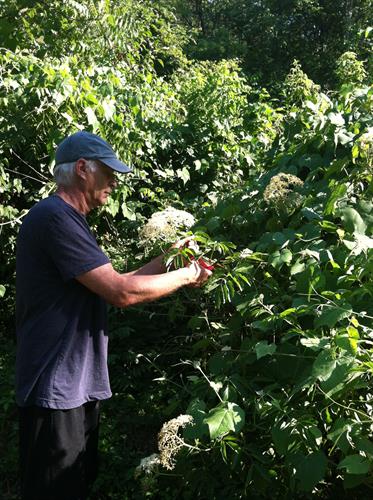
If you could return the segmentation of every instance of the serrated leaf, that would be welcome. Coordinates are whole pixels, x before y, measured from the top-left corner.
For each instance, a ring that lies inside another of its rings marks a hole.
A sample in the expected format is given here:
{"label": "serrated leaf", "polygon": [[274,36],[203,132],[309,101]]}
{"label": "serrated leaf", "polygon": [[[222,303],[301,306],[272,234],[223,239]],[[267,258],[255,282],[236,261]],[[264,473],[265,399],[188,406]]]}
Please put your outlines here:
{"label": "serrated leaf", "polygon": [[329,304],[323,307],[321,314],[315,318],[314,323],[315,328],[323,326],[327,326],[330,328],[334,327],[337,323],[343,319],[348,318],[353,312],[350,306],[346,303],[345,307],[330,305]]}
{"label": "serrated leaf", "polygon": [[237,404],[229,402],[224,402],[209,412],[208,416],[204,419],[204,423],[208,425],[211,439],[216,439],[226,434],[231,431],[238,432],[242,429],[245,421],[245,413]]}

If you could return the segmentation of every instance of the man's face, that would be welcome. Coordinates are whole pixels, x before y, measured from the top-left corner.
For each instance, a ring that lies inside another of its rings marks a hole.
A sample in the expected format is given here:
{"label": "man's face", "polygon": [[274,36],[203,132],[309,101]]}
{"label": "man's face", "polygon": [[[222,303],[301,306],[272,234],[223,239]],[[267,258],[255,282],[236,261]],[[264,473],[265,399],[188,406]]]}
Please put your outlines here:
{"label": "man's face", "polygon": [[86,186],[86,198],[91,209],[105,204],[110,194],[117,184],[116,175],[113,170],[97,160],[97,166],[95,171],[90,171],[87,173]]}

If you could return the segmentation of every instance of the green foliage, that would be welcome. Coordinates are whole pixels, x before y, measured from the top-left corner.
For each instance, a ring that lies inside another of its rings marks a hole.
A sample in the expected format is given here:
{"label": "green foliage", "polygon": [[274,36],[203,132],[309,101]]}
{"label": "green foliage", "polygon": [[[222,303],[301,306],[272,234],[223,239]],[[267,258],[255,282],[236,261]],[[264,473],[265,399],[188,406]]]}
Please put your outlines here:
{"label": "green foliage", "polygon": [[366,76],[366,72],[364,67],[363,62],[358,60],[354,52],[344,52],[340,57],[337,62],[336,73],[338,79],[341,84],[348,83],[361,83],[365,80]]}
{"label": "green foliage", "polygon": [[317,100],[318,94],[320,87],[314,84],[302,70],[298,60],[294,60],[292,67],[285,80],[285,95],[288,101],[289,102],[296,105],[302,105],[306,100],[312,101]]}
{"label": "green foliage", "polygon": [[[149,235],[147,248],[138,245],[145,224],[153,214],[170,207],[191,213],[196,221],[192,230],[200,247],[198,252],[185,248],[170,252],[168,259],[183,262],[202,257],[216,265],[212,278],[202,290],[184,289],[171,298],[122,311],[110,309],[112,399],[104,407],[101,448],[104,464],[92,498],[257,498],[329,498],[351,494],[369,499],[372,482],[373,445],[372,440],[372,284],[373,220],[372,185],[372,89],[363,84],[364,71],[358,61],[346,55],[341,89],[327,94],[307,76],[296,61],[282,84],[282,100],[274,100],[265,89],[253,89],[243,75],[238,61],[189,62],[181,52],[182,38],[165,2],[88,2],[79,3],[24,3],[21,15],[19,2],[2,3],[5,20],[14,12],[17,28],[2,31],[4,49],[0,58],[0,196],[0,284],[2,353],[0,367],[4,388],[0,404],[4,418],[0,432],[0,442],[7,453],[0,459],[1,472],[10,469],[1,495],[12,499],[16,474],[14,448],[15,436],[11,368],[14,361],[13,331],[15,238],[20,222],[33,203],[55,189],[51,179],[54,146],[67,134],[82,128],[97,132],[112,142],[121,157],[134,167],[134,174],[126,177],[106,205],[89,219],[99,240],[119,271],[136,269],[158,246]],[[141,459],[157,451],[157,435],[163,424],[180,414],[191,414],[195,423],[182,431],[186,445],[178,455],[175,470],[134,479],[134,472]],[[301,2],[297,14],[324,15],[320,2]],[[261,2],[251,8],[268,7],[266,21],[274,22],[275,3]],[[170,54],[166,48],[176,37],[180,42]],[[56,33],[46,30],[56,17]],[[230,2],[214,2],[216,10]],[[295,6],[290,2],[285,10],[292,13]],[[264,33],[263,24],[254,28]]]}
{"label": "green foliage", "polygon": [[41,59],[46,56],[59,58],[79,54],[80,61],[87,63],[94,61],[100,65],[107,64],[113,66],[122,65],[137,72],[143,68],[153,72],[155,63],[160,71],[164,72],[185,60],[181,49],[187,38],[185,30],[177,23],[171,10],[165,5],[157,5],[149,0],[121,0],[117,1],[103,0],[96,1],[90,0],[67,0],[63,3],[53,0],[48,2],[24,0],[14,0],[0,3],[0,46],[12,50],[28,50]]}
{"label": "green foliage", "polygon": [[298,60],[312,79],[322,84],[332,85],[335,81],[335,63],[344,51],[352,51],[358,54],[359,59],[372,61],[371,50],[371,32],[368,27],[371,23],[371,0],[362,0],[352,3],[348,0],[289,0],[285,1],[263,0],[259,2],[242,2],[242,0],[188,0],[182,1],[173,0],[180,21],[192,32],[194,39],[186,47],[187,52],[192,58],[218,60],[222,58],[241,58],[244,69],[251,81],[257,81],[269,88],[274,88],[279,93],[282,89],[282,82],[293,60]]}

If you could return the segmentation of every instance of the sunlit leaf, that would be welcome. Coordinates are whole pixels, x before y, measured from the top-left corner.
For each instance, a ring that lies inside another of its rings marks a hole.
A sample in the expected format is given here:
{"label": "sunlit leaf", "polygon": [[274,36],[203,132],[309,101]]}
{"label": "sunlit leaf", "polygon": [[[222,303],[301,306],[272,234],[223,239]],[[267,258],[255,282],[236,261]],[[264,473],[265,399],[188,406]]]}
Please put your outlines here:
{"label": "sunlit leaf", "polygon": [[242,428],[245,422],[245,413],[237,404],[229,402],[224,402],[210,411],[206,418],[205,416],[204,423],[208,424],[211,439],[216,439],[226,434],[231,431],[235,432],[239,432]]}

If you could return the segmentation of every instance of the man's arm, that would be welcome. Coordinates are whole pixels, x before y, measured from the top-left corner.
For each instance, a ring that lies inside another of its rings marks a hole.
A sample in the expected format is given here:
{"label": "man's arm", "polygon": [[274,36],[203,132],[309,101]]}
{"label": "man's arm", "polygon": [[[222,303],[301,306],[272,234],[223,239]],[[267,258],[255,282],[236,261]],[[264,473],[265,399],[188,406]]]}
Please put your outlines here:
{"label": "man's arm", "polygon": [[[164,263],[165,254],[161,254],[137,270],[126,273],[129,275],[148,275],[164,273],[166,272],[166,267]],[[180,248],[186,246],[195,250],[198,250],[198,245],[195,241],[193,236],[189,236],[171,245],[170,249]]]}
{"label": "man's arm", "polygon": [[76,278],[79,282],[111,304],[120,307],[126,307],[140,303],[145,302],[153,301],[173,293],[182,287],[187,285],[197,287],[202,285],[210,276],[211,272],[202,268],[195,262],[189,266],[166,273],[158,274],[151,274],[133,273],[120,274],[115,271],[110,263],[101,266],[81,275]]}
{"label": "man's arm", "polygon": [[166,267],[163,262],[164,256],[165,255],[159,255],[159,256],[155,258],[141,267],[136,270],[127,273],[125,274],[129,276],[132,275],[155,275],[163,273],[167,272],[166,271]]}

